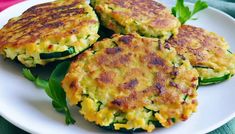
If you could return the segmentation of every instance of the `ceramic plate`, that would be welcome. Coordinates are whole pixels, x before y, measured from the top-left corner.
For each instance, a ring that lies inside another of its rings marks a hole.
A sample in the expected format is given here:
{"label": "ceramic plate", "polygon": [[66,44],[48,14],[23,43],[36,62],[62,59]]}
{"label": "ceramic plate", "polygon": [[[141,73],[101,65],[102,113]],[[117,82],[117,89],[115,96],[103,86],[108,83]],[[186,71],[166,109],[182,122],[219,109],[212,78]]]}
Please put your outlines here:
{"label": "ceramic plate", "polygon": [[[62,133],[70,134],[75,133],[101,133],[108,132],[86,121],[85,121],[79,113],[77,108],[72,108],[71,110],[73,115],[78,122],[74,125],[66,126],[64,122],[64,116],[54,111],[51,105],[51,100],[46,95],[43,90],[37,88],[30,82],[23,77],[21,73],[22,65],[6,60],[1,57],[0,60],[0,114],[9,121],[15,125],[26,131],[33,133],[51,134],[56,132],[57,134]],[[199,93],[198,99],[199,103],[198,111],[192,115],[193,116],[186,121],[178,124],[168,129],[159,129],[153,132],[158,134],[175,133],[185,134],[204,133],[214,130],[224,124],[235,116],[235,105],[233,104],[235,101],[235,76],[230,80],[217,85],[204,87],[200,87],[198,91]],[[188,23],[197,26],[198,26],[217,33],[225,38],[231,46],[231,50],[235,53],[235,40],[234,36],[235,22],[232,17],[230,17],[222,12],[212,8],[208,8],[195,16],[199,19]],[[13,6],[0,13],[0,27],[7,23],[10,18],[18,16],[28,8],[36,4],[46,2],[47,0],[29,0]]]}

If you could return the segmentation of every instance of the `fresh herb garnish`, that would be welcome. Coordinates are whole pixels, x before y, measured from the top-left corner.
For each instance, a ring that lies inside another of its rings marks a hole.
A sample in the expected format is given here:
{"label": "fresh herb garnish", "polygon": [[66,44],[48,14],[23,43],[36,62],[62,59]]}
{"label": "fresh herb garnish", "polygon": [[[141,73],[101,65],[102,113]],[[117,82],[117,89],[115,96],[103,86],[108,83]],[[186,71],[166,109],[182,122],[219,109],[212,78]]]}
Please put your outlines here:
{"label": "fresh herb garnish", "polygon": [[70,62],[66,61],[57,65],[55,69],[52,73],[49,80],[49,86],[50,88],[46,90],[47,94],[53,99],[54,106],[56,105],[57,107],[53,107],[58,111],[62,111],[66,116],[66,124],[74,124],[75,122],[75,121],[72,117],[69,110],[68,105],[67,107],[66,96],[65,91],[63,89],[61,85],[61,82],[64,78],[69,68],[70,64]]}
{"label": "fresh herb garnish", "polygon": [[193,15],[194,15],[198,12],[207,8],[208,7],[207,3],[200,0],[199,0],[194,4],[194,8],[193,11],[190,11],[189,7],[184,5],[184,0],[177,0],[176,6],[172,8],[172,14],[176,17],[178,18],[181,23],[181,24],[185,24],[186,22],[187,21],[191,19]]}
{"label": "fresh herb garnish", "polygon": [[44,80],[37,76],[34,76],[29,69],[25,68],[23,68],[22,72],[25,78],[26,78],[34,83],[37,87],[42,88],[44,89],[49,88],[49,84],[47,80]]}
{"label": "fresh herb garnish", "polygon": [[37,86],[44,89],[47,94],[52,100],[52,104],[54,108],[57,112],[64,113],[65,115],[65,121],[67,125],[76,123],[75,122],[75,121],[71,115],[69,109],[67,105],[66,96],[66,95],[61,85],[61,82],[66,74],[70,65],[70,62],[66,61],[57,65],[57,66],[53,71],[49,79],[49,81],[45,80],[42,79],[33,75],[29,69],[23,69],[23,73],[24,77],[33,82]]}

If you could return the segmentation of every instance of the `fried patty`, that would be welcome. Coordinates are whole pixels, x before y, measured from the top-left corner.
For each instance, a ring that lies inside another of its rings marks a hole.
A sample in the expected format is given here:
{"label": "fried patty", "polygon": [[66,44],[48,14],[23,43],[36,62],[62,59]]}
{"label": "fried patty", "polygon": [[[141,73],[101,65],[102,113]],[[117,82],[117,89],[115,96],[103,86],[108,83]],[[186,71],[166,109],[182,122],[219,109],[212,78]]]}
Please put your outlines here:
{"label": "fried patty", "polygon": [[130,34],[135,32],[143,36],[150,37],[155,37],[160,38],[164,40],[169,38],[173,34],[177,34],[178,28],[180,27],[180,23],[170,12],[165,6],[155,1],[151,0],[91,0],[91,3],[101,20],[101,24],[117,33],[126,34]]}
{"label": "fried patty", "polygon": [[12,59],[16,58],[21,62],[28,67],[33,67],[37,64],[45,65],[47,63],[52,61],[65,59],[74,56],[80,52],[87,48],[95,42],[99,36],[97,34],[99,26],[98,18],[92,8],[87,4],[85,0],[69,0],[65,1],[59,0],[58,1],[46,3],[34,6],[25,11],[21,16],[14,18],[10,19],[8,23],[0,30],[0,53],[6,57]]}
{"label": "fried patty", "polygon": [[159,124],[165,127],[169,127],[177,122],[187,120],[192,113],[196,110],[197,104],[197,94],[196,90],[198,83],[198,73],[190,64],[188,60],[183,59],[177,55],[176,50],[168,45],[163,44],[158,39],[142,37],[136,34],[132,34],[128,35],[115,35],[110,39],[105,39],[94,44],[93,48],[86,51],[78,56],[76,60],[72,64],[62,83],[64,89],[67,97],[71,105],[76,105],[81,103],[80,113],[89,121],[101,126],[110,127],[115,130],[125,129],[130,130],[142,129],[150,132],[154,130]]}
{"label": "fried patty", "polygon": [[216,34],[212,32],[209,32],[201,28],[196,27],[188,25],[183,25],[179,30],[179,34],[176,36],[171,38],[171,39],[167,42],[176,49],[178,54],[190,60],[191,64],[197,69],[202,80],[205,79],[216,78],[225,76],[229,74],[232,75],[235,73],[235,54],[232,54],[229,50],[229,46],[227,42],[223,38]]}

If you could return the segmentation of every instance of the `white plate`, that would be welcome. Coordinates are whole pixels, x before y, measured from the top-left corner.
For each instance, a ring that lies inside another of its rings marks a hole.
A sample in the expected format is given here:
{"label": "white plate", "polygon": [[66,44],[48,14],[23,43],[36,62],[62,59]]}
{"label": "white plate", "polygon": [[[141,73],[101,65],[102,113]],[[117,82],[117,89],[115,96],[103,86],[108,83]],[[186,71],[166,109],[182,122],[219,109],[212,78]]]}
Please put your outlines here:
{"label": "white plate", "polygon": [[[21,68],[23,67],[18,64],[9,61],[5,61],[0,57],[0,114],[9,121],[21,128],[32,133],[41,133],[45,134],[58,133],[64,133],[68,134],[73,133],[102,133],[107,131],[103,130],[95,125],[84,120],[78,112],[78,109],[74,108],[73,107],[72,112],[77,122],[75,125],[67,126],[64,123],[64,116],[54,111],[51,105],[50,99],[45,94],[42,90],[38,89],[21,75]],[[224,124],[235,116],[235,105],[233,104],[235,101],[235,77],[230,80],[218,85],[198,88],[199,94],[198,98],[199,102],[198,112],[194,113],[190,119],[185,122],[179,123],[168,129],[160,129],[153,132],[160,134],[164,133],[178,133],[182,134],[205,133],[213,130]],[[235,21],[227,15],[219,11],[211,8],[197,14],[198,20],[190,22],[189,23],[217,33],[225,37],[231,46],[234,53],[235,51],[235,40],[234,35]],[[31,6],[48,0],[30,0],[18,4],[7,9],[0,14],[0,28],[11,18],[20,15],[25,10]]]}

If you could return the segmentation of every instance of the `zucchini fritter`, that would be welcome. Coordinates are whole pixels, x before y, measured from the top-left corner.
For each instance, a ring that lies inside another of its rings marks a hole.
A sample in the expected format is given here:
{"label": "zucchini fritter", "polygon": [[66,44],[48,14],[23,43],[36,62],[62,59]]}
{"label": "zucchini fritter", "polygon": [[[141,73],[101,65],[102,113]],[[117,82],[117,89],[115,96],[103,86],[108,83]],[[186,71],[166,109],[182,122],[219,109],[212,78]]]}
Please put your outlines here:
{"label": "zucchini fritter", "polygon": [[218,83],[230,78],[234,73],[235,75],[235,54],[232,54],[229,50],[229,46],[225,40],[221,37],[213,32],[209,32],[201,28],[196,27],[188,25],[183,25],[179,30],[179,34],[176,36],[171,38],[168,42],[170,45],[174,47],[177,51],[177,53],[190,60],[191,64],[198,70],[200,77],[200,84],[202,85],[206,85]]}
{"label": "zucchini fritter", "polygon": [[143,36],[150,37],[155,37],[160,38],[164,40],[168,39],[172,34],[177,34],[180,23],[170,12],[166,7],[159,3],[155,1],[151,0],[91,0],[91,3],[101,20],[101,24],[117,33],[126,34],[130,34],[135,32]]}
{"label": "zucchini fritter", "polygon": [[14,18],[10,19],[8,23],[0,30],[0,53],[6,57],[12,59],[16,58],[27,67],[33,67],[37,64],[44,65],[49,62],[65,59],[74,56],[80,52],[84,50],[94,43],[99,37],[97,33],[99,26],[98,18],[92,8],[87,4],[85,0],[58,0],[58,1],[41,4],[32,7],[25,11],[21,16]]}
{"label": "zucchini fritter", "polygon": [[184,60],[179,56],[176,53],[175,49],[167,45],[163,45],[160,40],[153,38],[140,37],[138,34],[131,34],[129,35],[115,35],[110,39],[105,39],[99,42],[95,43],[92,49],[86,51],[78,56],[77,60],[72,63],[69,70],[62,83],[63,88],[65,89],[66,95],[71,105],[81,104],[80,112],[89,122],[94,122],[98,125],[116,130],[126,129],[129,130],[137,130],[142,129],[150,132],[154,130],[159,124],[165,127],[169,127],[179,121],[188,119],[191,114],[196,110],[197,104],[197,94],[196,90],[198,83],[198,73],[190,64],[188,60]]}

